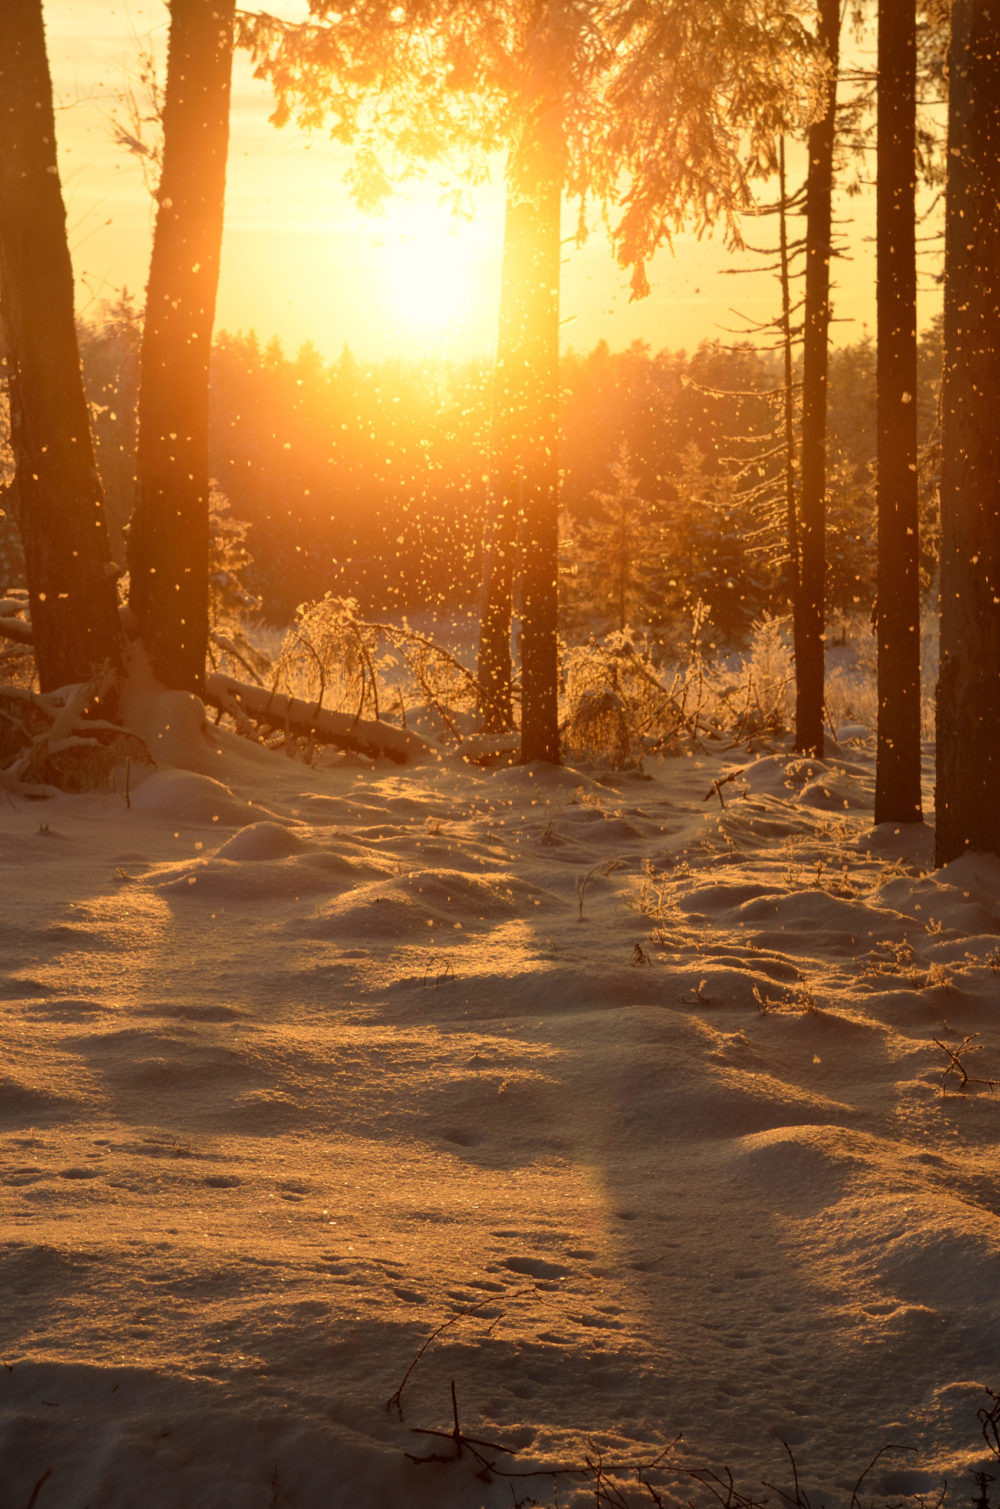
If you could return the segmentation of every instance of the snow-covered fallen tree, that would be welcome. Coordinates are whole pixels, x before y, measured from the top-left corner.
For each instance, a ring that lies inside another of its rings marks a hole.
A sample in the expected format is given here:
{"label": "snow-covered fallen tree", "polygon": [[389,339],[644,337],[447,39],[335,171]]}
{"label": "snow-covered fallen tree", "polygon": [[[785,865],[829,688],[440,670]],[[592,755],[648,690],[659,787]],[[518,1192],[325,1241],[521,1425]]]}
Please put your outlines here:
{"label": "snow-covered fallen tree", "polygon": [[44,797],[57,789],[78,790],[105,785],[114,770],[132,764],[154,763],[145,742],[131,731],[87,714],[95,699],[95,684],[79,684],[42,694],[22,687],[0,687],[0,786]]}
{"label": "snow-covered fallen tree", "polygon": [[374,719],[366,719],[317,706],[303,699],[248,684],[218,672],[205,677],[204,699],[225,714],[232,716],[240,733],[253,733],[262,727],[299,737],[305,737],[374,759],[387,758],[398,764],[413,763],[435,758],[438,752],[433,745],[414,733]]}

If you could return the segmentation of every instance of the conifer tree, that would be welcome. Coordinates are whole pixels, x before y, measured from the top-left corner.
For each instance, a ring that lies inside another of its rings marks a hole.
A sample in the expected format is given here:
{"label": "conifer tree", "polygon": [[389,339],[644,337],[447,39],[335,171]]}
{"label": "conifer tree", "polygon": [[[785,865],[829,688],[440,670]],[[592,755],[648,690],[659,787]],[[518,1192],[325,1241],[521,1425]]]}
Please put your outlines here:
{"label": "conifer tree", "polygon": [[[510,723],[510,599],[516,519],[521,515],[525,565],[523,650],[525,758],[557,758],[555,629],[557,560],[555,427],[549,397],[558,327],[557,277],[558,213],[563,195],[609,203],[628,185],[614,239],[622,265],[634,268],[634,290],[646,291],[645,261],[679,224],[691,219],[701,232],[721,218],[735,240],[739,213],[751,204],[751,182],[773,166],[776,134],[801,107],[802,63],[810,44],[793,0],[727,0],[724,26],[713,8],[676,3],[652,7],[637,0],[405,0],[390,9],[378,0],[309,0],[314,23],[293,29],[266,17],[242,25],[259,67],[276,84],[279,122],[295,112],[305,125],[331,119],[335,137],[356,143],[354,177],[361,199],[377,197],[393,173],[457,150],[481,164],[483,153],[500,145],[508,152],[508,235],[494,433],[493,508],[488,534],[480,676],[484,721],[496,729]],[[510,324],[530,307],[539,324],[526,341],[541,369],[521,385],[521,356]],[[520,457],[507,453],[518,426],[536,433]],[[377,91],[378,111],[364,108]],[[515,339],[509,366],[506,340]]]}
{"label": "conifer tree", "polygon": [[878,444],[878,577],[876,627],[878,653],[878,717],[875,822],[917,822],[921,821],[920,668],[920,602],[917,449],[916,170],[917,122],[916,85],[916,0],[880,0],[878,18],[877,254]]}
{"label": "conifer tree", "polygon": [[1000,389],[1000,17],[990,0],[957,0],[953,7],[949,67],[949,122],[945,249],[944,367],[942,401],[941,556],[940,586],[941,626],[937,711],[936,863],[943,864],[971,849],[1000,854],[1000,503],[1000,430],[995,421],[995,395]]}
{"label": "conifer tree", "polygon": [[609,469],[614,486],[597,489],[591,494],[597,509],[592,517],[578,526],[573,555],[584,607],[598,616],[602,628],[621,632],[646,626],[663,614],[663,585],[657,565],[662,543],[661,508],[641,496],[640,485],[627,444],[623,441]]}
{"label": "conifer tree", "polygon": [[163,117],[163,159],[141,355],[136,505],[129,531],[130,603],[156,675],[167,685],[199,691],[204,677],[209,624],[209,472],[208,451],[209,367],[222,235],[235,0],[171,0],[171,23]]}
{"label": "conifer tree", "polygon": [[804,326],[803,343],[799,557],[799,616],[797,620],[795,746],[800,751],[822,757],[824,748],[825,601],[826,430],[831,264],[833,255],[832,210],[840,22],[839,0],[819,0],[817,15],[818,47],[828,69],[822,87],[823,108],[807,134],[809,160],[805,193],[806,239]]}
{"label": "conifer tree", "polygon": [[[40,0],[0,6],[0,296],[5,337],[15,473],[8,491],[23,545],[37,668],[42,691],[90,680],[106,669],[119,674],[123,666],[123,648],[100,482],[97,475],[74,324],[73,278],[56,156],[55,122]],[[105,677],[104,710],[113,707],[113,689]]]}

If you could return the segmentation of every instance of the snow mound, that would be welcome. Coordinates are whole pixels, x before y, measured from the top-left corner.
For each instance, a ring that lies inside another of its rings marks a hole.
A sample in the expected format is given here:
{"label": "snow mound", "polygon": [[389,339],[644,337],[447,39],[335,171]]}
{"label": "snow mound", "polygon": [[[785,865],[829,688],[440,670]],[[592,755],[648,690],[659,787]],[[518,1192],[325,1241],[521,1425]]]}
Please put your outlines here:
{"label": "snow mound", "polygon": [[261,821],[250,824],[228,839],[216,852],[216,858],[240,861],[255,861],[277,859],[302,852],[307,846],[304,839],[281,824],[271,821]]}
{"label": "snow mound", "polygon": [[315,938],[344,935],[379,937],[412,937],[427,940],[429,929],[442,928],[454,931],[494,925],[499,921],[516,915],[525,907],[563,907],[558,898],[535,886],[512,885],[509,875],[481,876],[445,869],[417,871],[355,887],[349,893],[335,897],[309,919],[296,919],[289,928],[293,934]]}
{"label": "snow mound", "polygon": [[131,808],[144,816],[175,820],[187,824],[216,824],[241,827],[259,818],[271,819],[274,815],[250,799],[237,797],[222,781],[206,775],[179,769],[165,769],[151,773],[130,795]]}
{"label": "snow mound", "polygon": [[[913,1456],[878,1462],[860,1494],[937,1498],[942,1479],[973,1496],[972,1470],[990,1471],[977,1414],[999,1381],[1000,1188],[996,1168],[1000,1065],[1000,862],[970,855],[936,875],[924,874],[928,836],[871,828],[872,743],[820,763],[780,753],[754,760],[731,782],[732,754],[703,747],[630,776],[516,768],[487,775],[446,761],[417,770],[307,769],[205,730],[188,703],[161,707],[191,768],[136,772],[130,809],[120,794],[8,802],[0,846],[0,978],[5,1054],[0,1083],[1,1287],[6,1341],[0,1380],[0,1497],[42,1509],[234,1509],[272,1503],[302,1509],[501,1509],[513,1501],[639,1504],[652,1496],[616,1463],[645,1462],[684,1432],[652,1484],[664,1504],[688,1505],[700,1491],[685,1467],[731,1468],[740,1494],[794,1497],[786,1441],[811,1503],[849,1509],[854,1483],[883,1442],[907,1441]],[[453,1388],[463,1430],[492,1447],[488,1477],[448,1437]],[[950,1054],[974,1076],[961,1088]]]}

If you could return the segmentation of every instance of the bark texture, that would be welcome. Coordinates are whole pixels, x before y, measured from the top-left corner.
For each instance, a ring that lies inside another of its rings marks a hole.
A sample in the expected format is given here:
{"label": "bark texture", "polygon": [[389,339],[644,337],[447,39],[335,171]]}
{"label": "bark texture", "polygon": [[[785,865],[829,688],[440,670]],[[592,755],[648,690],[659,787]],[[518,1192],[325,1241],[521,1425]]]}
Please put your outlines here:
{"label": "bark texture", "polygon": [[54,114],[40,0],[20,0],[0,7],[0,297],[5,334],[15,472],[9,495],[23,542],[37,668],[42,692],[94,678],[105,668],[121,671],[123,650],[100,481],[96,469],[74,325],[73,278],[56,156]]}
{"label": "bark texture", "polygon": [[875,822],[912,823],[922,821],[921,768],[920,606],[916,386],[917,382],[916,273],[916,13],[914,0],[880,0],[878,23],[877,248],[877,438],[878,578],[876,620],[878,663],[878,719]]}
{"label": "bark texture", "polygon": [[1000,854],[1000,432],[995,405],[1000,388],[1000,9],[995,0],[955,0],[950,53],[949,143],[945,247],[946,256],[942,438],[941,640],[937,706],[936,862],[943,865],[969,848]]}
{"label": "bark texture", "polygon": [[208,434],[210,353],[218,282],[228,145],[235,0],[171,0],[171,22],[163,121],[164,155],[149,281],[141,361],[136,507],[129,533],[130,601],[155,674],[168,685],[198,692],[203,684],[208,634],[209,484]]}

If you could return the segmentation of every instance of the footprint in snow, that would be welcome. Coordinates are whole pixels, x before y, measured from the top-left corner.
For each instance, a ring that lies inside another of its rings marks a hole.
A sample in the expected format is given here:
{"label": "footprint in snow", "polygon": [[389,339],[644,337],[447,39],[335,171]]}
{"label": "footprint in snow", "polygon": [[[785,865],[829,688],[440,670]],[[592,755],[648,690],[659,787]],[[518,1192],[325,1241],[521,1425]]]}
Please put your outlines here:
{"label": "footprint in snow", "polygon": [[392,1292],[398,1299],[405,1303],[415,1305],[423,1305],[427,1303],[427,1297],[419,1291],[406,1287],[401,1286],[393,1288]]}
{"label": "footprint in snow", "polygon": [[511,1257],[504,1260],[503,1266],[514,1273],[541,1279],[555,1279],[567,1276],[569,1271],[565,1266],[542,1259],[531,1257]]}

